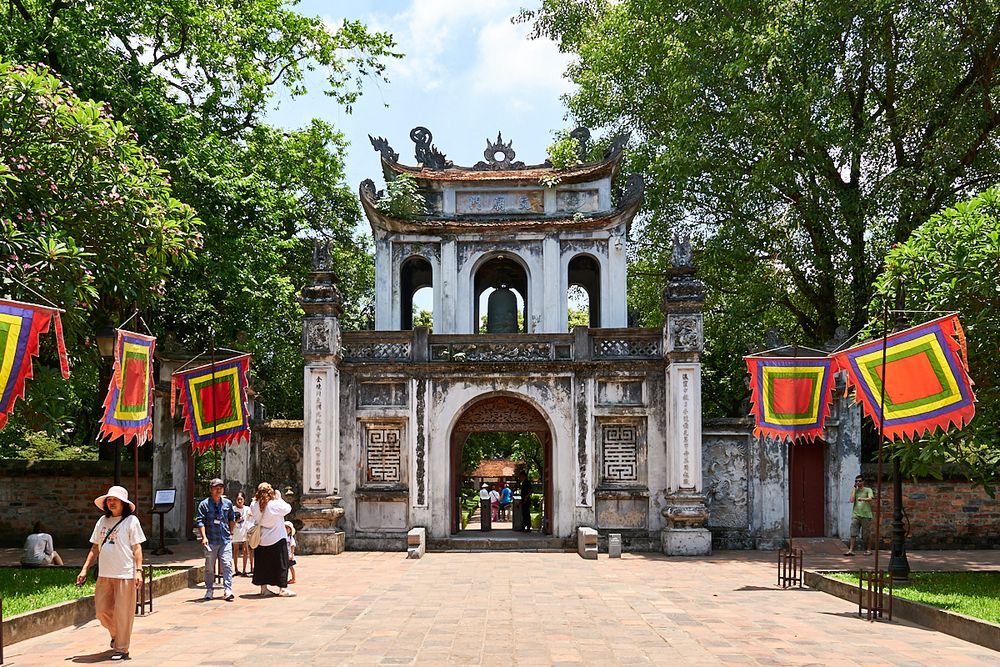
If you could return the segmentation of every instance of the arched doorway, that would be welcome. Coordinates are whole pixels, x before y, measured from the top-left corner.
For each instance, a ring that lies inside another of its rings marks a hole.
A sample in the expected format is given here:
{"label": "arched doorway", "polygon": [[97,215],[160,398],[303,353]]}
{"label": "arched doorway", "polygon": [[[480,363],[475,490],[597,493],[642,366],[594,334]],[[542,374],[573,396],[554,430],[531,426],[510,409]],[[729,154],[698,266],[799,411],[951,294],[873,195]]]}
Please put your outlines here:
{"label": "arched doorway", "polygon": [[451,432],[450,447],[451,480],[450,493],[450,525],[452,534],[461,531],[461,512],[462,454],[464,445],[470,434],[495,432],[506,433],[533,433],[541,444],[543,453],[541,477],[543,499],[542,506],[542,533],[551,534],[553,522],[552,455],[552,441],[551,430],[544,415],[526,400],[505,394],[496,394],[471,401],[460,414]]}

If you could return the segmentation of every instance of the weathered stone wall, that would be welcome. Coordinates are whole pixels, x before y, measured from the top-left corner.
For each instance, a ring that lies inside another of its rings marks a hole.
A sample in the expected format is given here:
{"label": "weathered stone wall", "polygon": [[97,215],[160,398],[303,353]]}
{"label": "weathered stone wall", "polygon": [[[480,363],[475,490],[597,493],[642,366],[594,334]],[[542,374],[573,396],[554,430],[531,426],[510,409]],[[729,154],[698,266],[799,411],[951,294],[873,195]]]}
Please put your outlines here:
{"label": "weathered stone wall", "polygon": [[[707,419],[703,425],[703,480],[710,517],[707,524],[713,535],[713,547],[717,549],[778,549],[785,543],[789,534],[789,467],[788,444],[754,437],[752,419]],[[826,508],[824,520],[826,536],[846,538],[849,532],[851,506],[842,500],[849,497],[853,479],[860,469],[860,408],[838,398],[826,423],[825,443],[811,443],[797,446],[826,446],[825,486],[815,492],[823,494]]]}
{"label": "weathered stone wall", "polygon": [[[1000,548],[1000,499],[992,498],[981,488],[975,488],[967,481],[947,480],[943,481],[930,480],[917,482],[903,481],[903,506],[909,527],[906,544],[909,549],[939,549]],[[883,484],[882,524],[881,533],[885,544],[891,539],[892,501],[892,481],[887,479]]]}
{"label": "weathered stone wall", "polygon": [[[113,483],[113,463],[103,461],[0,461],[0,545],[17,547],[22,546],[35,521],[42,521],[47,531],[54,536],[55,547],[86,547],[95,522],[101,515],[93,503],[94,498],[104,494]],[[151,520],[150,467],[148,463],[139,463],[139,484],[138,495],[134,489],[132,462],[125,462],[122,467],[122,483],[128,489],[131,500],[136,504],[137,514],[148,538],[153,539]]]}

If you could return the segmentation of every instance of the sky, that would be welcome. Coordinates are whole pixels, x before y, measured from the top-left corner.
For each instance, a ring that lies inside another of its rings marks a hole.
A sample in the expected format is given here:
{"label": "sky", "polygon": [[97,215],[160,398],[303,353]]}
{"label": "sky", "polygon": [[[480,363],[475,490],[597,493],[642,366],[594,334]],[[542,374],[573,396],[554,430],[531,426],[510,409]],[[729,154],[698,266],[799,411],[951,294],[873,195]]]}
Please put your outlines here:
{"label": "sky", "polygon": [[528,25],[510,23],[521,7],[539,4],[530,0],[472,0],[338,1],[303,0],[296,9],[303,14],[323,17],[330,25],[339,25],[344,17],[363,21],[370,28],[392,33],[404,58],[390,62],[388,69],[389,84],[370,78],[350,115],[323,92],[321,74],[309,78],[309,94],[295,99],[282,94],[268,115],[268,122],[289,129],[302,127],[312,118],[322,118],[343,133],[350,143],[346,160],[346,183],[356,191],[362,179],[371,178],[382,187],[380,160],[368,141],[368,134],[386,137],[404,164],[416,164],[409,132],[415,126],[425,126],[433,133],[433,143],[457,165],[470,166],[483,159],[487,139],[495,140],[498,130],[506,141],[512,140],[517,159],[529,164],[543,162],[554,132],[570,125],[559,97],[571,91],[571,84],[562,77],[570,57],[560,54],[552,41],[527,39]]}

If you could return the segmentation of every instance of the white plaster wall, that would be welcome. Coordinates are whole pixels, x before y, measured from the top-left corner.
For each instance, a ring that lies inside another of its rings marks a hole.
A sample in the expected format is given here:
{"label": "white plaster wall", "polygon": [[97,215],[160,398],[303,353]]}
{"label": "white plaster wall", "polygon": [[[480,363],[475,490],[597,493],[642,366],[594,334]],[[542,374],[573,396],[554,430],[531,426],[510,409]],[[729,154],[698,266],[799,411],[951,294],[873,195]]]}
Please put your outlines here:
{"label": "white plaster wall", "polygon": [[384,238],[375,240],[375,287],[376,291],[375,306],[376,321],[375,325],[377,330],[391,330],[398,329],[398,322],[394,323],[392,319],[393,301],[393,274],[391,268],[391,242]]}

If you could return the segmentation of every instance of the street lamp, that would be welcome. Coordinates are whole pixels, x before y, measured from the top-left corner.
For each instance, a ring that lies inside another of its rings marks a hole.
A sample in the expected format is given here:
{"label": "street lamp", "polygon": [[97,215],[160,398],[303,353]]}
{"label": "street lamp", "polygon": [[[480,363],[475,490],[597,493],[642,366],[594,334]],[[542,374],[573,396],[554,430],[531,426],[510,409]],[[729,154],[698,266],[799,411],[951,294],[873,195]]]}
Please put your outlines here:
{"label": "street lamp", "polygon": [[[115,336],[115,329],[108,323],[96,332],[96,336],[99,352],[102,360],[106,362],[112,358],[114,354]],[[116,438],[114,444],[114,485],[121,486],[121,438]],[[101,365],[101,377],[110,380],[110,374],[105,369],[106,363]],[[100,386],[99,391],[105,390],[108,382],[102,382]]]}

